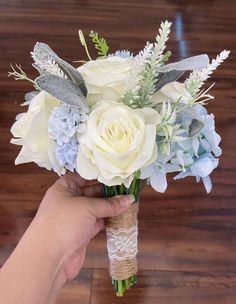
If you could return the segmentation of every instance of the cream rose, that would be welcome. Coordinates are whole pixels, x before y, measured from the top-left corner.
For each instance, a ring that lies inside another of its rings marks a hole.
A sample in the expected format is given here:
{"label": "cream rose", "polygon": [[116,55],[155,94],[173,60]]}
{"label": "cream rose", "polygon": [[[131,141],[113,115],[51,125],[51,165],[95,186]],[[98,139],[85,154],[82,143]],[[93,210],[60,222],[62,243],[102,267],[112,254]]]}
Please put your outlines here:
{"label": "cream rose", "polygon": [[105,59],[101,59],[90,61],[78,68],[79,71],[83,77],[88,91],[87,99],[90,106],[94,105],[97,101],[102,100],[109,100],[118,101],[118,100],[124,92],[126,87],[128,77],[132,68],[133,60],[132,58],[122,58],[114,56],[115,57],[109,57]]}
{"label": "cream rose", "polygon": [[59,165],[56,159],[54,152],[54,144],[53,140],[49,138],[48,131],[48,120],[52,110],[55,106],[59,105],[59,100],[55,98],[49,94],[43,91],[42,91],[30,101],[28,112],[22,113],[17,116],[16,121],[13,125],[11,129],[12,134],[16,138],[11,140],[11,143],[23,146],[20,152],[15,161],[16,165],[21,163],[34,162],[38,164],[39,166],[47,168],[48,170],[52,169],[59,174],[63,173],[64,169]]}
{"label": "cream rose", "polygon": [[90,114],[87,124],[87,132],[81,137],[77,159],[77,170],[80,175],[86,179],[97,179],[101,182],[107,185],[118,185],[124,183],[128,188],[133,178],[133,174],[139,169],[146,166],[154,161],[157,157],[156,134],[156,126],[160,121],[160,116],[156,110],[150,108],[132,109],[122,104],[114,103],[107,101],[98,104]]}
{"label": "cream rose", "polygon": [[166,85],[160,90],[155,93],[152,97],[152,102],[155,104],[159,103],[163,103],[163,101],[171,101],[175,102],[180,99],[180,102],[184,103],[188,103],[189,100],[193,98],[192,97],[190,93],[186,89],[184,84],[179,82],[171,82]]}

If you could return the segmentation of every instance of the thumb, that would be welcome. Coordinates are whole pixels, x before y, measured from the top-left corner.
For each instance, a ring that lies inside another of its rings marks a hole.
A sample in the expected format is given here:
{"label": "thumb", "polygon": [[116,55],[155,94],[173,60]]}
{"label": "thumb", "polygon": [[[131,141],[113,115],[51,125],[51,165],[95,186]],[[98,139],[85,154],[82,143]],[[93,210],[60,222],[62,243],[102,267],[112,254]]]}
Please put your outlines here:
{"label": "thumb", "polygon": [[89,198],[92,214],[98,219],[109,217],[113,217],[118,215],[122,213],[129,208],[134,201],[135,201],[135,197],[132,195],[118,195],[120,196],[116,196],[108,198]]}

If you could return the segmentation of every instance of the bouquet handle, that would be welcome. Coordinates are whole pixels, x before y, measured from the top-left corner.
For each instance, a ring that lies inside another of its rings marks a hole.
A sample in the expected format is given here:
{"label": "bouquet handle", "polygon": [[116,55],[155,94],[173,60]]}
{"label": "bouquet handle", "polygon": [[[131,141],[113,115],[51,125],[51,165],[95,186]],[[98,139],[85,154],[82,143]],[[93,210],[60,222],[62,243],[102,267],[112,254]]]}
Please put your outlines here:
{"label": "bouquet handle", "polygon": [[120,215],[112,218],[108,218],[106,222],[107,247],[109,259],[109,271],[113,281],[120,281],[129,279],[132,277],[136,276],[137,270],[137,258],[136,258],[138,250],[137,242],[138,232],[138,221],[137,217],[139,208],[139,204],[137,202],[132,204],[130,208],[127,211]]}

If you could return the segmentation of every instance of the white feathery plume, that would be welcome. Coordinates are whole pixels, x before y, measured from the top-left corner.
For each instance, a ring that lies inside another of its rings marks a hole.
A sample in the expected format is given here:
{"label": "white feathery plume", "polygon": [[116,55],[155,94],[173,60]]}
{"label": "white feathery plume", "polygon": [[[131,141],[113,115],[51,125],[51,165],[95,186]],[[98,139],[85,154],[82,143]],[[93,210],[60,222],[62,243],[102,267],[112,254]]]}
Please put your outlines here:
{"label": "white feathery plume", "polygon": [[196,95],[199,91],[204,83],[223,61],[227,59],[230,53],[231,52],[227,50],[223,50],[215,59],[213,59],[211,63],[205,68],[201,70],[197,70],[193,71],[187,79],[186,78],[185,85],[186,89],[192,94],[192,96]]}

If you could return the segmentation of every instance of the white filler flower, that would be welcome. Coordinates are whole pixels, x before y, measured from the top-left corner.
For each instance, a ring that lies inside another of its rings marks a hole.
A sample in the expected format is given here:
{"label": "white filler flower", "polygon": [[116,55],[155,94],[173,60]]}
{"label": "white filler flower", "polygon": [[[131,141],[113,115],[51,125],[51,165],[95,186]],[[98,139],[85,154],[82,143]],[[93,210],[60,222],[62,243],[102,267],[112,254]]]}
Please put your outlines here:
{"label": "white filler flower", "polygon": [[77,171],[84,179],[97,179],[101,182],[109,186],[114,185],[119,185],[123,183],[128,188],[133,178],[133,174],[141,168],[146,166],[154,161],[157,157],[156,134],[156,126],[160,121],[160,114],[155,110],[150,108],[132,109],[124,105],[109,101],[105,101],[98,104],[89,116],[87,124],[87,131],[80,139],[80,143],[77,160]]}

